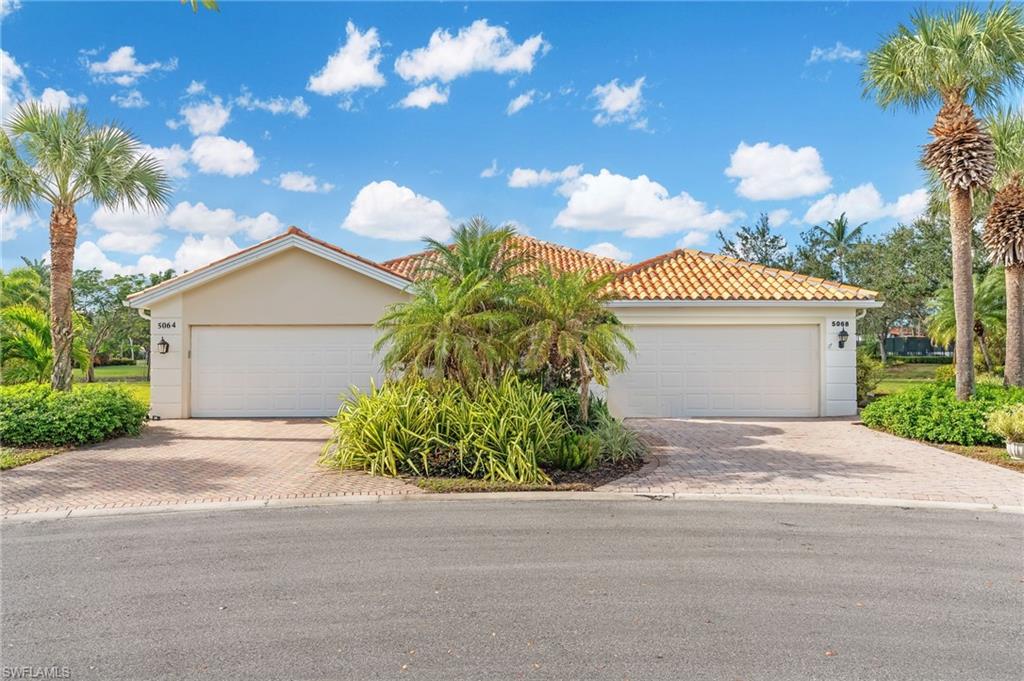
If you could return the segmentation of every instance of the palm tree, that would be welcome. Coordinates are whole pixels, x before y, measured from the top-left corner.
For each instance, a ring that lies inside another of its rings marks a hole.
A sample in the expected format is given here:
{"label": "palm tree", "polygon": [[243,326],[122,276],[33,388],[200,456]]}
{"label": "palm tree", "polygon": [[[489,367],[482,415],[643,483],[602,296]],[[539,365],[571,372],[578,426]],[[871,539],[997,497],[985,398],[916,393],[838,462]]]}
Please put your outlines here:
{"label": "palm tree", "polygon": [[7,306],[22,304],[28,305],[45,311],[49,295],[48,282],[44,282],[37,270],[24,267],[19,267],[4,273],[0,270],[0,305]]}
{"label": "palm tree", "polygon": [[216,0],[180,0],[182,5],[190,5],[194,13],[198,12],[199,6],[201,5],[208,10],[216,11],[219,12],[219,7]]}
{"label": "palm tree", "polygon": [[516,252],[510,247],[510,240],[517,232],[510,226],[494,227],[485,218],[475,217],[453,229],[451,245],[435,239],[424,239],[431,257],[425,259],[420,272],[431,277],[446,277],[457,282],[470,275],[486,275],[495,280],[512,283],[527,263],[527,258],[524,254]]}
{"label": "palm tree", "polygon": [[861,241],[863,230],[867,223],[862,223],[852,229],[844,211],[839,217],[827,222],[825,227],[817,226],[813,229],[821,236],[825,248],[835,264],[840,280],[845,281],[846,276],[845,259],[850,250]]}
{"label": "palm tree", "polygon": [[539,269],[528,289],[519,299],[519,308],[523,318],[523,328],[515,335],[514,343],[522,349],[523,368],[531,372],[548,371],[560,380],[576,379],[580,392],[580,421],[587,422],[589,415],[589,388],[591,379],[606,387],[608,372],[625,370],[626,361],[622,348],[632,352],[634,347],[619,319],[605,307],[611,275],[594,279],[588,271],[555,273],[546,265]]}
{"label": "palm tree", "polygon": [[113,124],[94,126],[89,123],[84,110],[72,108],[62,112],[31,103],[20,105],[0,134],[0,203],[6,208],[31,209],[36,202],[43,201],[51,205],[50,231],[51,288],[50,293],[50,319],[54,355],[51,382],[53,389],[66,390],[71,388],[73,330],[71,293],[77,232],[76,204],[85,199],[106,208],[157,209],[166,206],[170,182],[159,161],[151,155],[142,153],[139,141],[128,132]]}
{"label": "palm tree", "polygon": [[[975,292],[972,320],[972,338],[977,341],[987,371],[993,371],[993,364],[988,348],[988,341],[1006,331],[1006,312],[1004,288],[1004,275],[1000,268],[993,268],[982,278],[975,275],[973,283]],[[939,291],[932,303],[934,311],[928,321],[928,334],[937,345],[947,346],[955,340],[959,343],[957,327],[960,318],[957,313],[953,287],[947,286]],[[974,343],[969,344],[972,365]]]}
{"label": "palm tree", "polygon": [[1024,11],[1020,5],[1007,4],[981,12],[969,6],[931,15],[922,10],[913,15],[910,27],[902,25],[868,56],[864,74],[865,94],[872,95],[883,109],[900,105],[915,111],[942,103],[930,132],[935,139],[925,147],[922,163],[938,175],[948,194],[953,258],[953,289],[956,317],[956,397],[966,400],[973,394],[974,377],[971,353],[973,296],[971,238],[973,193],[989,186],[995,172],[995,150],[991,138],[975,116],[972,106],[985,110],[998,102],[1007,90],[1024,82]]}
{"label": "palm tree", "polygon": [[446,277],[425,280],[415,285],[411,300],[391,306],[376,326],[384,331],[374,347],[377,353],[387,348],[381,363],[387,372],[399,371],[408,376],[425,376],[438,380],[454,380],[469,390],[481,379],[495,380],[511,363],[511,352],[507,337],[517,318],[513,312],[495,303],[495,287],[489,279],[480,273],[473,273],[458,282]]}
{"label": "palm tree", "polygon": [[[50,329],[46,313],[41,309],[25,304],[17,304],[0,309],[0,362],[5,382],[12,383],[35,381],[42,383],[48,379],[52,370],[53,356]],[[88,363],[88,352],[79,334],[72,343],[72,360],[81,368]],[[85,322],[76,314],[75,325],[81,331]]]}
{"label": "palm tree", "polygon": [[1024,386],[1024,111],[1003,110],[990,117],[988,123],[996,148],[997,171],[993,186],[996,191],[983,229],[983,238],[993,262],[1005,268],[1006,340],[1004,379],[1005,385]]}

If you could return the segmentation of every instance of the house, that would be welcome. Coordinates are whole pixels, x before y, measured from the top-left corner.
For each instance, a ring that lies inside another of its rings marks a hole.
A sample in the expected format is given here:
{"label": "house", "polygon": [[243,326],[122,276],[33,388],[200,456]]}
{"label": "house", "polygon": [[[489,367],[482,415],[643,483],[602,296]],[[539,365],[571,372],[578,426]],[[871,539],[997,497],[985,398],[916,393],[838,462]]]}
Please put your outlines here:
{"label": "house", "polygon": [[[633,417],[698,416],[834,416],[856,414],[855,326],[858,310],[881,305],[874,291],[683,248],[631,266],[574,249],[520,236],[513,244],[558,270],[588,269],[614,275],[612,309],[629,328],[637,350],[626,373],[613,377],[606,393],[611,408],[617,415]],[[342,392],[381,378],[373,347],[377,334],[373,326],[388,305],[408,299],[408,289],[428,254],[420,253],[378,264],[295,229],[130,296],[129,303],[152,321],[151,411],[162,418],[217,417],[308,417],[334,414]]]}

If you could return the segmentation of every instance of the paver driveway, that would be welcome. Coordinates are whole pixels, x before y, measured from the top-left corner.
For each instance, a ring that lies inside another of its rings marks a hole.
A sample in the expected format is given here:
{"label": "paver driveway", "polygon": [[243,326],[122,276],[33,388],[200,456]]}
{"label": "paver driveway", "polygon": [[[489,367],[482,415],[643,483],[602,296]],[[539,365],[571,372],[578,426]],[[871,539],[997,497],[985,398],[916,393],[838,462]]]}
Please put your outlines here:
{"label": "paver driveway", "polygon": [[150,423],[139,438],[124,438],[55,456],[42,461],[0,473],[3,515],[34,511],[89,508],[144,506],[168,504],[353,495],[384,495],[418,493],[418,489],[401,481],[367,476],[358,472],[340,472],[316,465],[320,450],[329,434],[328,427],[321,421],[304,419],[286,420],[191,419]]}
{"label": "paver driveway", "polygon": [[600,488],[605,491],[675,494],[806,496],[973,503],[1024,507],[1024,475],[915,442],[874,431],[847,419],[633,419],[627,421],[648,444],[652,461],[640,471]]}

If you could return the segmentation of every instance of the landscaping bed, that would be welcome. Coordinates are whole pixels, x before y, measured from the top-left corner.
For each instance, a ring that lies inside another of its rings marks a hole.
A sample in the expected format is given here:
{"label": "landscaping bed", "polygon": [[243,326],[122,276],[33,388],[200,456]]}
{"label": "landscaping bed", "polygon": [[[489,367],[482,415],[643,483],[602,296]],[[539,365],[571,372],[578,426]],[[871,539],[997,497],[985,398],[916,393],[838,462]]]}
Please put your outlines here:
{"label": "landscaping bed", "polygon": [[461,477],[457,478],[429,477],[412,479],[413,483],[424,490],[433,493],[501,492],[548,491],[592,491],[603,485],[640,470],[644,464],[642,457],[618,462],[605,462],[588,471],[567,471],[553,470],[548,473],[551,479],[550,483],[534,483],[530,484],[483,480]]}
{"label": "landscaping bed", "polygon": [[945,444],[937,444],[929,443],[947,451],[1012,470],[1024,474],[1024,461],[1013,460],[1008,456],[1004,447],[1000,446],[990,446],[982,445],[968,446]]}
{"label": "landscaping bed", "polygon": [[11,469],[39,461],[54,455],[59,454],[66,450],[59,448],[20,448],[2,447],[0,450],[0,471]]}

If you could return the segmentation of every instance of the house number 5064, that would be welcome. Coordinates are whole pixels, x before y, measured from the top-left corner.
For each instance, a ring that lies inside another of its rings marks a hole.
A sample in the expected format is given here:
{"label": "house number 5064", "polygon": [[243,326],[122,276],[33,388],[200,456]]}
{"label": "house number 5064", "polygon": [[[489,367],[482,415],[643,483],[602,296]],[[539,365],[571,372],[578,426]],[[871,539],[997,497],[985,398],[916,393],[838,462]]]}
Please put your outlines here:
{"label": "house number 5064", "polygon": [[157,329],[167,329],[176,328],[176,322],[157,322]]}

